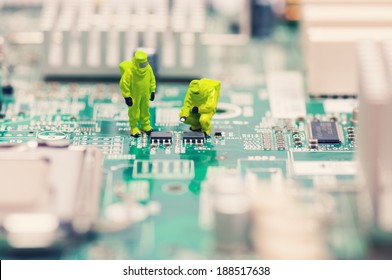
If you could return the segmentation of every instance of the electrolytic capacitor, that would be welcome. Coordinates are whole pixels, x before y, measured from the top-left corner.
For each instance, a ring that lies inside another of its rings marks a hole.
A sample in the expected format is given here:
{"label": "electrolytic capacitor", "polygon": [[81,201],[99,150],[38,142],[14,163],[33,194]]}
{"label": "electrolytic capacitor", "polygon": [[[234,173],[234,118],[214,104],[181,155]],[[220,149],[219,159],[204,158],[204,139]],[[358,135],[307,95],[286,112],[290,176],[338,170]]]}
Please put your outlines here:
{"label": "electrolytic capacitor", "polygon": [[213,194],[214,227],[216,247],[217,251],[232,254],[244,253],[247,249],[247,243],[249,232],[249,211],[250,207],[249,200],[244,183],[240,175],[236,172],[234,173],[225,173],[220,176],[213,179],[210,186]]}

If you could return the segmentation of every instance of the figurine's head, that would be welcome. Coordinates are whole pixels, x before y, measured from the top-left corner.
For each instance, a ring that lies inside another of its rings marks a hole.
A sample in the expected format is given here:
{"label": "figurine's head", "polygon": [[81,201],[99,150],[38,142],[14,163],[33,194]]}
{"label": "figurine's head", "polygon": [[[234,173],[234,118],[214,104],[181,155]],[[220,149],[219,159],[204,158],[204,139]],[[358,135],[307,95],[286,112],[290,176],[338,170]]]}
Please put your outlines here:
{"label": "figurine's head", "polygon": [[136,51],[134,55],[133,62],[136,69],[139,74],[143,74],[146,72],[148,64],[148,56],[145,52],[141,51]]}
{"label": "figurine's head", "polygon": [[192,80],[189,85],[189,88],[192,94],[198,94],[200,93],[199,88],[199,80]]}

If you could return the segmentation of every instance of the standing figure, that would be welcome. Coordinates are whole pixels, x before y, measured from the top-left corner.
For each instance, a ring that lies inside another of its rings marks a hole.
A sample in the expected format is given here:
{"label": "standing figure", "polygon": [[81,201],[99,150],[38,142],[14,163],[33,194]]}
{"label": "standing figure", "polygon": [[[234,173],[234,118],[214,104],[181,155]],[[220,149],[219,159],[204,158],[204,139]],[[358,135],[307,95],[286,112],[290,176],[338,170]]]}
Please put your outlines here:
{"label": "standing figure", "polygon": [[[142,51],[137,51],[134,55],[132,61],[123,61],[119,66],[121,74],[120,87],[123,96],[128,107],[129,123],[132,137],[139,137],[142,131],[148,134],[153,130],[150,124],[149,101],[153,101],[155,97],[156,83],[155,77],[152,69],[148,62],[148,57],[146,53]],[[140,131],[138,126],[140,120]]]}
{"label": "standing figure", "polygon": [[202,130],[207,137],[210,133],[211,129],[211,119],[216,111],[219,98],[220,94],[220,89],[221,83],[218,81],[204,78],[200,80],[192,80],[189,85],[189,88],[187,92],[184,100],[184,104],[181,110],[180,115],[180,121],[191,125],[190,130],[195,131]]}

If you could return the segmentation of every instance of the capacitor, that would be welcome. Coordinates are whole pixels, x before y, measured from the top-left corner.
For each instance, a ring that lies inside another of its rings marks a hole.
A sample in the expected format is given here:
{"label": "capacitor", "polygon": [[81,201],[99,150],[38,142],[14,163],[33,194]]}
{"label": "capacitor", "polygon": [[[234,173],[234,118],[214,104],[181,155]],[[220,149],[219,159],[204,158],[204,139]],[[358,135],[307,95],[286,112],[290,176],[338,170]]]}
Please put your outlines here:
{"label": "capacitor", "polygon": [[299,140],[297,141],[295,141],[295,145],[299,147],[302,146],[302,142]]}
{"label": "capacitor", "polygon": [[318,140],[316,139],[309,139],[309,148],[312,149],[317,149],[318,147]]}
{"label": "capacitor", "polygon": [[354,107],[352,113],[351,119],[350,121],[355,124],[359,123],[358,122],[359,114],[359,107]]}
{"label": "capacitor", "polygon": [[248,248],[247,242],[249,234],[249,213],[250,207],[249,200],[244,183],[240,175],[236,172],[234,173],[225,173],[220,176],[214,178],[211,183],[211,190],[213,194],[214,229],[216,249],[218,252],[222,252],[230,254],[235,254],[245,252]]}

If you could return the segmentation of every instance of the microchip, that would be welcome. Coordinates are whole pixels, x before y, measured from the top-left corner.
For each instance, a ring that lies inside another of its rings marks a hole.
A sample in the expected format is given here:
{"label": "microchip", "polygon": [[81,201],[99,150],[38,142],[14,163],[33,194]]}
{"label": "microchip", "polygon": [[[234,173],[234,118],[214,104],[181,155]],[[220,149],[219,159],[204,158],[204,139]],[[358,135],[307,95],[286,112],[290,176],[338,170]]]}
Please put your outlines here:
{"label": "microchip", "polygon": [[310,128],[311,138],[314,139],[318,140],[318,143],[331,144],[337,144],[341,143],[341,140],[339,136],[338,129],[336,122],[330,121],[312,121],[310,125]]}
{"label": "microchip", "polygon": [[203,132],[188,131],[184,131],[186,132],[183,132],[183,142],[188,142],[201,143],[205,141],[205,136]]}
{"label": "microchip", "polygon": [[223,137],[223,132],[218,130],[216,132],[215,130],[214,136],[217,137]]}
{"label": "microchip", "polygon": [[170,131],[158,132],[153,131],[150,135],[150,142],[153,143],[171,143],[172,141],[172,134]]}

